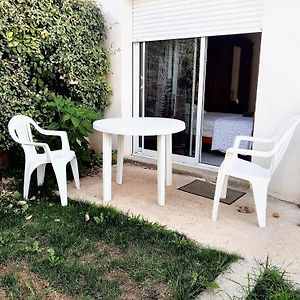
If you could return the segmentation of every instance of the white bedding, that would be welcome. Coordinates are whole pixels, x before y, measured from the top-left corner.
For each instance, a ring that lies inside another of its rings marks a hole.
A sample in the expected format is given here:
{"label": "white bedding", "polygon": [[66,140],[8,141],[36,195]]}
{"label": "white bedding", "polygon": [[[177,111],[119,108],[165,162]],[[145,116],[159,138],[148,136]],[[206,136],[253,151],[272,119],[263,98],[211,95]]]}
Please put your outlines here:
{"label": "white bedding", "polygon": [[[237,135],[251,136],[253,127],[253,117],[245,117],[241,114],[237,114],[214,112],[204,112],[203,119],[202,136],[212,138],[212,150],[216,150],[224,152],[229,148],[233,146],[234,140]],[[195,106],[194,111],[193,133],[195,134],[196,130],[196,121],[197,119],[196,114],[197,110],[197,106]],[[249,149],[251,147],[251,143],[246,142],[242,142],[240,146],[245,149]],[[187,121],[189,117],[187,113]]]}
{"label": "white bedding", "polygon": [[[211,150],[217,150],[225,153],[228,148],[232,147],[236,136],[239,135],[251,136],[252,132],[253,124],[253,117],[245,117],[240,114],[221,113],[215,112],[204,112],[202,136],[212,137],[212,146]],[[248,149],[251,147],[251,143],[243,141],[239,146],[244,149]]]}
{"label": "white bedding", "polygon": [[213,112],[205,112],[204,114],[203,123],[203,127],[202,136],[211,137],[213,137],[213,133],[214,125],[217,119],[224,118],[240,116],[243,116],[241,115],[227,113]]}
{"label": "white bedding", "polygon": [[[223,117],[216,119],[213,130],[212,139],[212,145],[211,150],[217,150],[225,153],[227,149],[233,146],[236,135],[251,136],[252,132],[253,122],[253,117],[245,117],[241,115],[236,115],[229,117]],[[250,149],[251,145],[251,142],[241,141],[240,148],[246,149]]]}

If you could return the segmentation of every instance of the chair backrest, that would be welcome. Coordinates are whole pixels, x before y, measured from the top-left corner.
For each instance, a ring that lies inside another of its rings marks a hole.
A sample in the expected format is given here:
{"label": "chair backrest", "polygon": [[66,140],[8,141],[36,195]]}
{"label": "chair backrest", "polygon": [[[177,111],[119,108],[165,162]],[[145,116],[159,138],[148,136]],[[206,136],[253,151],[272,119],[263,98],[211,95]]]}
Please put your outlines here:
{"label": "chair backrest", "polygon": [[283,126],[278,135],[276,135],[275,140],[274,151],[274,155],[271,167],[271,174],[273,174],[283,157],[288,147],[296,128],[300,121],[300,115],[299,115],[292,118]]}
{"label": "chair backrest", "polygon": [[24,143],[32,143],[33,139],[31,129],[31,125],[35,126],[36,124],[30,117],[23,115],[19,115],[12,117],[8,125],[9,132],[11,136],[14,141],[21,144],[24,150],[25,154],[25,156],[29,155],[31,156],[35,154],[37,154],[35,146],[29,145],[24,145]]}

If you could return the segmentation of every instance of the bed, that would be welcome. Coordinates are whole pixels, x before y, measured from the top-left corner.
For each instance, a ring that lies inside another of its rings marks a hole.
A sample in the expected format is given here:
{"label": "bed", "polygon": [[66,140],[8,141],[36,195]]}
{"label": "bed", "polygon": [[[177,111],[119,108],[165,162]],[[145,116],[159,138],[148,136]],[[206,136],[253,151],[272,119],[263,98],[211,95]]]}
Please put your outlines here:
{"label": "bed", "polygon": [[[233,146],[234,140],[237,135],[242,135],[251,136],[253,127],[253,117],[245,117],[241,114],[220,113],[216,112],[205,112],[203,118],[202,142],[205,144],[211,144],[211,150],[217,150],[225,153],[227,149]],[[251,147],[251,143],[247,142],[241,142],[241,148],[248,149]]]}

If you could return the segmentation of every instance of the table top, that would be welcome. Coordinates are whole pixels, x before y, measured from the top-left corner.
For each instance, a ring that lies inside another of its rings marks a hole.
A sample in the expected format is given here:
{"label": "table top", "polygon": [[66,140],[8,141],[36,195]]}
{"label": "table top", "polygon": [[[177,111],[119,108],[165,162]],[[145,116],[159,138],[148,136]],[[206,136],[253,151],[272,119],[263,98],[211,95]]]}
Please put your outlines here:
{"label": "table top", "polygon": [[134,135],[151,136],[171,134],[179,132],[185,130],[185,122],[176,119],[164,118],[139,117],[141,118],[113,118],[98,120],[93,123],[93,127],[95,130],[110,134],[125,135]]}

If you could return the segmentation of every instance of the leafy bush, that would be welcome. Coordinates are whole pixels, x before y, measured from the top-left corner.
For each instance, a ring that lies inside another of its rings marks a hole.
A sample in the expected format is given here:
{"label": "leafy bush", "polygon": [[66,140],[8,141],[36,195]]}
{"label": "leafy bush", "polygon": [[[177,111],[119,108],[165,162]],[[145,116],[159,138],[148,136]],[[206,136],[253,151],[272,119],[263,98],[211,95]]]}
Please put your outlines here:
{"label": "leafy bush", "polygon": [[85,106],[76,106],[71,100],[60,97],[54,97],[52,102],[47,103],[48,108],[55,111],[56,115],[55,119],[56,121],[51,123],[49,126],[50,129],[61,129],[68,132],[68,136],[69,142],[71,149],[75,151],[76,155],[81,160],[78,160],[79,168],[81,170],[91,162],[95,162],[96,157],[91,150],[90,152],[90,146],[87,138],[88,134],[92,131],[92,122],[96,120],[100,117],[98,113],[91,109]]}
{"label": "leafy bush", "polygon": [[[53,100],[53,96],[63,99],[68,103],[74,102],[72,110],[75,114],[76,107],[80,105],[102,113],[109,103],[110,88],[107,79],[109,68],[108,54],[104,44],[106,37],[106,30],[103,16],[99,8],[90,0],[1,0],[0,5],[0,102],[1,110],[0,135],[0,149],[9,149],[14,145],[8,134],[7,127],[9,119],[16,114],[25,114],[30,116],[40,123],[43,128],[54,122],[59,123],[59,128],[63,129],[64,125],[55,110],[49,110],[46,103]],[[91,128],[85,121],[86,133]],[[80,140],[83,131],[78,130]],[[80,107],[78,114],[83,111]]]}

